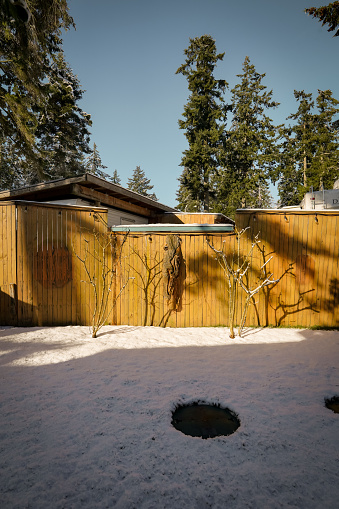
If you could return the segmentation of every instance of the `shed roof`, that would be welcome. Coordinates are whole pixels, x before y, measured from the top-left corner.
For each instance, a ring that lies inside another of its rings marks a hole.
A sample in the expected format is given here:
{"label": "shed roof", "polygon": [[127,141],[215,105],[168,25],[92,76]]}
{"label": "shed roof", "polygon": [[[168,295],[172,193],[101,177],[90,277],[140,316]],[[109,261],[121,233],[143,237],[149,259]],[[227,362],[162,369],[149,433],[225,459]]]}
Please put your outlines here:
{"label": "shed roof", "polygon": [[88,173],[79,176],[49,181],[17,189],[0,191],[0,201],[7,200],[17,200],[42,201],[56,200],[66,196],[77,196],[94,202],[99,202],[103,205],[124,209],[124,204],[129,205],[128,210],[134,205],[135,212],[144,215],[149,215],[149,212],[156,214],[167,212],[175,212],[175,209],[166,205],[116,184],[111,183],[103,179]]}

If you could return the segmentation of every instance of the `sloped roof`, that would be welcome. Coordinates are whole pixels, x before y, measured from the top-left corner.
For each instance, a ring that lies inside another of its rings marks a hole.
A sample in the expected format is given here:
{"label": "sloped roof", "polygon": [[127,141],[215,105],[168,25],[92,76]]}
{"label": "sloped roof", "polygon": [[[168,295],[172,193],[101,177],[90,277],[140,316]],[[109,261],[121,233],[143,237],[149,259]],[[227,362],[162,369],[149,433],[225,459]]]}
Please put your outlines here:
{"label": "sloped roof", "polygon": [[94,201],[99,201],[104,205],[116,206],[118,208],[122,208],[124,202],[140,207],[140,214],[144,208],[154,214],[159,214],[165,212],[175,212],[175,209],[140,194],[127,189],[117,184],[114,184],[88,173],[79,176],[44,182],[27,187],[11,190],[0,191],[0,200],[16,200],[45,201],[56,200],[66,196],[79,196],[86,199]]}

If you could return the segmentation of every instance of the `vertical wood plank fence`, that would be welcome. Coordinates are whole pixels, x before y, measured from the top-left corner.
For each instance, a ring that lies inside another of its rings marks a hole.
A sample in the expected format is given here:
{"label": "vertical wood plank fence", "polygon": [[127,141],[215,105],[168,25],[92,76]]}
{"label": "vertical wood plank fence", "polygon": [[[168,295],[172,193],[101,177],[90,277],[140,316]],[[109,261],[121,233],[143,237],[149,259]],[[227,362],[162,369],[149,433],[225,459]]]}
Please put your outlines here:
{"label": "vertical wood plank fence", "polygon": [[[164,270],[165,259],[169,235],[148,233],[135,235],[131,233],[124,246],[120,269],[123,276],[132,278],[121,296],[116,312],[116,324],[168,326],[175,327],[215,326],[224,325],[228,319],[227,294],[223,274],[215,259],[213,251],[208,247],[205,234],[180,234],[181,248],[180,272],[175,284],[177,285],[175,306],[168,300],[166,290],[168,282]],[[234,237],[229,234],[220,235],[214,234],[209,236],[216,247],[221,248],[224,241],[231,247]]]}
{"label": "vertical wood plank fence", "polygon": [[[247,228],[241,242],[240,253],[243,257],[249,250],[256,233],[260,238],[259,249],[255,249],[251,257],[252,269],[247,275],[247,282],[251,288],[257,287],[261,266],[268,262],[265,268],[267,274],[271,273],[278,282],[263,289],[252,300],[248,309],[246,326],[339,327],[339,211],[281,211],[245,210],[237,212],[236,223],[238,231]],[[171,310],[164,293],[163,267],[164,251],[166,247],[166,234],[131,234],[124,248],[121,272],[134,278],[120,299],[114,323],[136,325],[166,325],[174,327],[229,325],[228,304],[228,286],[224,273],[218,264],[214,252],[207,246],[205,234],[181,234],[182,261],[184,268],[180,281],[180,302],[177,310]],[[216,249],[224,249],[230,261],[238,249],[234,236],[229,234],[217,235],[207,235]],[[236,320],[239,324],[244,307],[245,293],[240,289],[237,297]]]}
{"label": "vertical wood plank fence", "polygon": [[0,315],[1,323],[11,325],[17,324],[17,296],[16,273],[16,208],[14,204],[7,204],[0,207]]}
{"label": "vertical wood plank fence", "polygon": [[[69,207],[28,202],[2,202],[0,208],[0,325],[91,325],[94,293],[87,282],[83,265],[76,255],[83,257],[85,246],[89,248],[89,265],[91,273],[100,275],[100,265],[94,261],[95,242],[92,231],[105,233],[106,211],[79,207]],[[245,210],[238,213],[236,219],[237,229],[247,228],[241,247],[244,253],[250,248],[252,238],[258,233],[261,240],[260,247],[252,256],[253,270],[247,274],[249,284],[254,288],[262,264],[272,257],[264,268],[280,281],[255,296],[249,308],[246,325],[263,326],[339,327],[339,254],[338,245],[339,211],[277,211]],[[126,281],[128,282],[107,322],[117,324],[182,327],[207,326],[228,326],[228,291],[224,273],[215,258],[215,254],[207,245],[206,236],[217,249],[224,249],[231,258],[237,248],[234,235],[226,234],[180,233],[180,256],[177,262],[177,278],[170,280],[166,271],[166,259],[170,234],[145,232],[129,234],[123,247],[121,259],[117,264],[117,286],[113,288],[111,301]],[[239,322],[244,304],[244,293],[239,291],[236,317]],[[112,233],[120,243],[124,233]],[[169,286],[172,293],[169,299]]]}
{"label": "vertical wood plank fence", "polygon": [[252,313],[248,320],[248,324],[255,324],[254,310],[259,309],[260,323],[264,325],[280,326],[323,327],[337,327],[339,323],[339,235],[339,211],[294,211],[282,210],[276,211],[259,210],[255,211],[238,211],[236,222],[239,228],[249,227],[248,233],[252,237],[258,233],[261,239],[261,247],[266,257],[273,255],[269,268],[276,278],[281,278],[280,282],[272,287],[269,287],[256,298],[257,305],[252,307]]}
{"label": "vertical wood plank fence", "polygon": [[[29,326],[34,325],[61,325],[76,324],[81,325],[91,323],[91,309],[93,305],[93,295],[89,284],[83,283],[86,279],[83,266],[76,255],[83,256],[85,243],[91,241],[93,230],[106,231],[102,222],[97,220],[97,215],[106,216],[106,210],[97,211],[83,208],[68,207],[27,202],[0,203],[0,213],[2,217],[0,236],[1,243],[0,258],[0,295],[1,299],[0,324]],[[96,246],[89,244],[92,251]]]}

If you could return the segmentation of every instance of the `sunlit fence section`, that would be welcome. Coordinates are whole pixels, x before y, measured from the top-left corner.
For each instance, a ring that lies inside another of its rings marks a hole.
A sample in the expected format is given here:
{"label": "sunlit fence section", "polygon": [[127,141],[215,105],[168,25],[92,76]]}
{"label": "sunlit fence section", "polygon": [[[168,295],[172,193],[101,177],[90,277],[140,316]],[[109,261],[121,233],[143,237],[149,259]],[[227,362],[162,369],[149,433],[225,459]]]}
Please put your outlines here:
{"label": "sunlit fence section", "polygon": [[[124,247],[120,270],[122,274],[128,274],[131,280],[120,300],[115,317],[116,323],[122,324],[167,326],[176,327],[224,325],[227,319],[227,291],[220,268],[216,262],[213,251],[207,245],[205,233],[179,233],[130,232]],[[233,236],[230,232],[223,234],[207,234],[219,248],[224,244],[226,249],[230,249],[233,244]],[[114,234],[120,236],[119,232]]]}
{"label": "sunlit fence section", "polygon": [[239,229],[249,227],[248,231],[252,237],[259,233],[263,260],[271,256],[270,269],[276,278],[280,278],[279,283],[268,288],[258,296],[248,319],[248,324],[255,324],[258,310],[261,324],[277,326],[297,326],[310,327],[315,326],[334,327],[339,325],[339,210],[305,211],[271,210],[247,210],[238,212],[236,222]]}

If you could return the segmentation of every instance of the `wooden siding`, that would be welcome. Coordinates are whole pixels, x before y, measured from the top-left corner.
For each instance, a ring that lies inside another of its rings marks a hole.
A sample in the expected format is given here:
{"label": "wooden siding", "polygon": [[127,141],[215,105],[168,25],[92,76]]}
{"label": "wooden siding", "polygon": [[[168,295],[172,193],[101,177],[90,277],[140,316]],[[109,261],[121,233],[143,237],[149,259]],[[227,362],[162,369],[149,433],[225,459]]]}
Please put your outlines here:
{"label": "wooden siding", "polygon": [[[267,287],[253,298],[248,310],[246,326],[335,327],[339,325],[339,253],[338,244],[339,212],[313,211],[245,211],[237,213],[236,222],[238,230],[249,227],[242,239],[240,252],[242,256],[250,249],[254,235],[259,234],[259,249],[254,250],[251,261],[253,266],[247,277],[249,286],[254,289],[257,285],[261,266],[270,259],[265,268],[278,282]],[[131,234],[124,247],[121,269],[123,274],[131,279],[120,300],[114,323],[136,325],[166,325],[174,327],[229,325],[227,280],[203,234],[180,234],[184,269],[181,282],[181,303],[177,310],[171,311],[163,292],[162,269],[166,234]],[[237,249],[234,235],[207,235],[217,249],[223,248],[230,258]],[[238,304],[236,310],[236,320],[238,324],[244,308],[245,294],[241,289],[238,293]]]}

